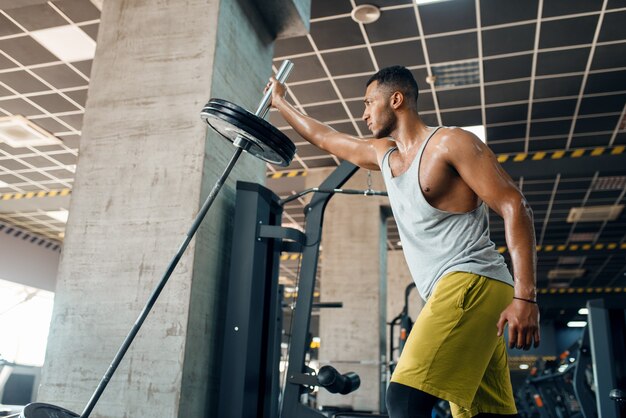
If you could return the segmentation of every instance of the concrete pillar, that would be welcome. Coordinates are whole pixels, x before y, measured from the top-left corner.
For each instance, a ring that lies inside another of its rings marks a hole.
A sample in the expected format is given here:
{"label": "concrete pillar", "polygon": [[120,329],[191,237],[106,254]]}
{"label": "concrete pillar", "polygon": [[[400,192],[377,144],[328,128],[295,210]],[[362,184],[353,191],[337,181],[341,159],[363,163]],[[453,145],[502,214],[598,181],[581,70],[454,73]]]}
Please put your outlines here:
{"label": "concrete pillar", "polygon": [[[122,0],[108,0],[104,2],[81,141],[80,154],[57,283],[55,306],[39,399],[80,413],[130,328],[184,238],[200,206],[235,148],[205,127],[198,114],[209,97],[220,97],[254,110],[271,69],[274,37],[280,30],[269,27],[252,0],[176,0],[130,2]],[[93,417],[202,417],[215,415],[217,401],[220,351],[224,311],[222,299],[229,267],[235,179],[264,182],[264,163],[244,154],[201,227],[94,411]]]}
{"label": "concrete pillar", "polygon": [[[381,254],[381,207],[388,205],[387,197],[368,197],[349,195],[334,195],[326,209],[322,238],[321,283],[321,301],[343,301],[343,309],[322,310],[320,314],[320,365],[331,364],[341,372],[355,371],[361,378],[361,388],[347,396],[330,394],[322,389],[317,397],[321,405],[351,405],[354,409],[379,411],[381,355],[381,338],[384,334],[380,327],[386,301],[381,288]],[[356,189],[367,189],[367,172],[360,169],[344,187]],[[373,188],[378,190],[385,189],[379,172],[372,172]],[[320,181],[312,176],[311,181]]]}

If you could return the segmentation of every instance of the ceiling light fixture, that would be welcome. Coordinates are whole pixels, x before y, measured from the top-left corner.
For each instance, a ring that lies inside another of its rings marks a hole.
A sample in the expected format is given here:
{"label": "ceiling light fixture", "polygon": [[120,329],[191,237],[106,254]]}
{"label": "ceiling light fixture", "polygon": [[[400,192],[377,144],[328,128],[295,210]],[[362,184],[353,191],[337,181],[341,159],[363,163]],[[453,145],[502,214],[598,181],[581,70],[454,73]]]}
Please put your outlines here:
{"label": "ceiling light fixture", "polygon": [[581,308],[578,310],[578,314],[583,315],[588,315],[588,308]]}
{"label": "ceiling light fixture", "polygon": [[87,35],[84,31],[73,25],[65,25],[31,32],[30,35],[38,42],[61,60],[68,62],[82,61],[94,58],[96,46],[96,42]]}
{"label": "ceiling light fixture", "polygon": [[31,146],[36,146],[61,144],[61,141],[48,132],[31,121],[20,115],[12,115],[14,116],[0,117],[0,141],[7,143],[10,147],[17,148]]}
{"label": "ceiling light fixture", "polygon": [[49,211],[45,212],[46,215],[60,222],[67,223],[69,212],[66,210],[60,210],[56,211]]}
{"label": "ceiling light fixture", "polygon": [[381,12],[377,6],[368,4],[364,4],[355,7],[351,12],[351,16],[354,21],[358,23],[364,24],[368,24],[376,22],[380,18]]}
{"label": "ceiling light fixture", "polygon": [[568,327],[573,328],[581,328],[586,326],[588,322],[584,321],[569,321],[567,324]]}

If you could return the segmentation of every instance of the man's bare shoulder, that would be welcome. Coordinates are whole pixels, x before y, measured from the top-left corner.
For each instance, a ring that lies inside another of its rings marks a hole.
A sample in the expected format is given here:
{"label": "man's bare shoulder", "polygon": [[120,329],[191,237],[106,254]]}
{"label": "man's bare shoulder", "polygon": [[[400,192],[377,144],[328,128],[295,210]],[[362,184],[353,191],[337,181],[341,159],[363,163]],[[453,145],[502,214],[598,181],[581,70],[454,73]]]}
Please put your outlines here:
{"label": "man's bare shoulder", "polygon": [[434,139],[438,147],[441,151],[445,151],[457,154],[460,152],[484,152],[487,148],[485,144],[474,134],[468,131],[458,127],[444,127],[439,129]]}

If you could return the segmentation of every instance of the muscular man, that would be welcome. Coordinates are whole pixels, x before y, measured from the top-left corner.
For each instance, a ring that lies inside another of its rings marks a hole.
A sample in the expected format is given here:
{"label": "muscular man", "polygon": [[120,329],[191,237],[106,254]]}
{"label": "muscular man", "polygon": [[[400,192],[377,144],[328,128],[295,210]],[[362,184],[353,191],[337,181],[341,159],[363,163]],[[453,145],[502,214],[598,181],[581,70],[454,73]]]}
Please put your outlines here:
{"label": "muscular man", "polygon": [[[536,301],[536,255],[532,213],[522,194],[499,164],[491,150],[472,134],[459,128],[428,127],[417,113],[418,87],[410,71],[403,67],[394,66],[380,70],[367,83],[363,118],[375,138],[363,140],[341,133],[297,111],[285,98],[285,87],[271,77],[268,87],[273,86],[272,105],[303,138],[319,148],[366,169],[381,170],[400,235],[406,260],[419,292],[427,302],[415,324],[392,377],[387,393],[387,405],[391,418],[428,417],[438,399],[449,400],[455,417],[516,415],[503,332],[507,322],[509,346],[526,349],[539,344],[539,313]],[[488,207],[504,218],[507,245],[512,261],[514,280],[489,237],[488,222]]]}

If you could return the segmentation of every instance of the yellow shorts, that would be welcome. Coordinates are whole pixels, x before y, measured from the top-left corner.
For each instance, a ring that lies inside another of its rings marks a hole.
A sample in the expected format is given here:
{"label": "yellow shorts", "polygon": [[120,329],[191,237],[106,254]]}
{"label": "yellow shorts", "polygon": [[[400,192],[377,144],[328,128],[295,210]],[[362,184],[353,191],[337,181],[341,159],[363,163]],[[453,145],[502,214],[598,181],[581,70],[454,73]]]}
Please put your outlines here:
{"label": "yellow shorts", "polygon": [[472,273],[454,272],[444,276],[437,284],[434,291],[416,321],[401,355],[391,381],[415,388],[450,402],[454,418],[471,417],[479,413],[508,414],[517,413],[512,391],[506,346],[503,337],[497,337],[496,325],[502,311],[511,303],[514,292],[513,287],[502,282]]}

